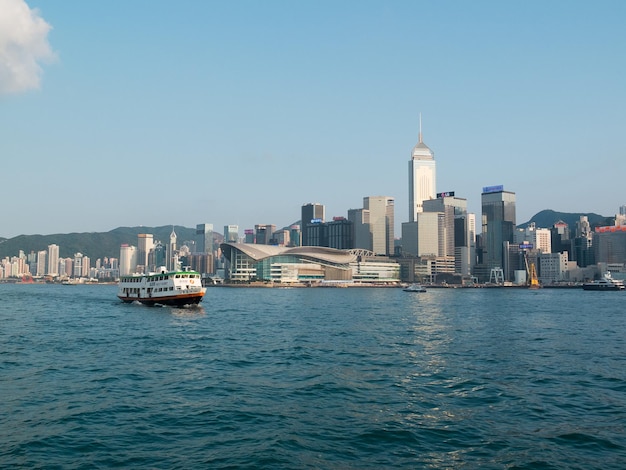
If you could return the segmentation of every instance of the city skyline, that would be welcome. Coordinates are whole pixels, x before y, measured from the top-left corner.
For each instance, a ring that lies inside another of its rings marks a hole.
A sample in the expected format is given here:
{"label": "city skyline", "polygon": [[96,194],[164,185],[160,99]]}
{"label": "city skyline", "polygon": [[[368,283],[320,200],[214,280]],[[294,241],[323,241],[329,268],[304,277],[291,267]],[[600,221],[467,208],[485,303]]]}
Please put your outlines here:
{"label": "city skyline", "polygon": [[[367,196],[383,195],[395,198],[396,235],[410,214],[406,166],[419,135],[419,113],[423,116],[424,140],[437,157],[437,192],[453,191],[468,202],[468,212],[480,214],[480,188],[500,184],[517,195],[518,224],[544,209],[566,212],[595,212],[609,217],[625,202],[620,179],[625,170],[626,145],[620,137],[626,93],[622,83],[626,65],[621,49],[626,39],[621,23],[626,14],[624,2],[527,2],[522,5],[486,3],[368,2],[355,9],[350,4],[312,3],[226,4],[203,2],[125,4],[116,8],[102,1],[72,4],[37,1],[3,0],[6,5],[0,37],[0,52],[13,51],[8,63],[26,72],[17,78],[0,69],[0,122],[6,138],[0,139],[5,195],[0,203],[0,237],[75,232],[102,232],[123,226],[195,225],[205,219],[218,228],[232,224],[244,229],[267,223],[285,226],[298,219],[301,204],[317,201],[326,206],[327,217],[344,216]],[[28,20],[22,36],[14,32],[9,12]],[[192,195],[181,204],[176,194]]]}

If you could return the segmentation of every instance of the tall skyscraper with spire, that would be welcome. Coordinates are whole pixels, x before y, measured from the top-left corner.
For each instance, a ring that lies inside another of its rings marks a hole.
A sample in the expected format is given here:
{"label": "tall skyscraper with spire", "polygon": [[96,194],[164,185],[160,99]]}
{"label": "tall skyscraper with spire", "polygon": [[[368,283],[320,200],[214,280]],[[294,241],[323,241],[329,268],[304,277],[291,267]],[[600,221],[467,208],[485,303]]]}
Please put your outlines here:
{"label": "tall skyscraper with spire", "polygon": [[420,114],[419,127],[419,140],[413,149],[409,166],[409,221],[414,223],[417,219],[417,214],[423,212],[423,200],[436,199],[436,164],[433,153],[430,148],[423,143],[421,119]]}

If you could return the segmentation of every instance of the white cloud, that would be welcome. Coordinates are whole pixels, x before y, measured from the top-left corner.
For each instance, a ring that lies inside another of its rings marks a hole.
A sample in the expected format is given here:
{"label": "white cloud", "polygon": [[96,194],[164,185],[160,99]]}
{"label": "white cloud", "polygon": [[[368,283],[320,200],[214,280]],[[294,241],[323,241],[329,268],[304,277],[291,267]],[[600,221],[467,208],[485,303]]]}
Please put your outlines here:
{"label": "white cloud", "polygon": [[31,9],[24,0],[0,0],[0,94],[15,93],[39,88],[42,70],[39,62],[53,61],[55,55],[50,46],[47,37],[52,27],[40,16],[38,9]]}

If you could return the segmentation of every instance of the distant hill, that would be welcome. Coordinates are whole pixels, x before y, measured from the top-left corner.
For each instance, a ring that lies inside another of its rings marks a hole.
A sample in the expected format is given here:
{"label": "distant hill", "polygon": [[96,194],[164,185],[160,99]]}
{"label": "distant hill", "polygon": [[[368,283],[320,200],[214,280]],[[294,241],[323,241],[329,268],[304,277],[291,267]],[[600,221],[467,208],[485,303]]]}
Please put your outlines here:
{"label": "distant hill", "polygon": [[[127,244],[137,246],[137,235],[141,233],[153,234],[155,240],[167,243],[172,230],[172,225],[158,227],[120,227],[108,232],[100,232],[45,235],[22,235],[8,239],[0,239],[0,258],[17,256],[21,249],[27,254],[33,251],[47,250],[48,245],[55,244],[59,246],[59,254],[61,258],[72,257],[79,252],[88,257],[94,261],[99,258],[110,257],[119,258],[121,244]],[[178,245],[182,245],[186,241],[195,240],[195,229],[175,225]],[[214,238],[220,242],[223,238],[222,234],[214,233]]]}
{"label": "distant hill", "polygon": [[550,228],[557,222],[560,220],[568,224],[571,230],[575,227],[581,216],[587,216],[591,226],[597,226],[612,225],[614,217],[607,217],[593,213],[572,213],[558,212],[551,210],[542,210],[536,214],[526,223],[518,225],[519,228],[526,228],[530,223],[534,222],[537,228]]}

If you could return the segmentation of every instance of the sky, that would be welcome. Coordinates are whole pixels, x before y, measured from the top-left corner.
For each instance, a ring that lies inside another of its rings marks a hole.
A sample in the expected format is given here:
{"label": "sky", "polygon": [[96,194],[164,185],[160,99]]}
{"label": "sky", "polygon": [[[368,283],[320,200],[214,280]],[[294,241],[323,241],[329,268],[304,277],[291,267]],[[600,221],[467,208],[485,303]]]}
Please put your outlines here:
{"label": "sky", "polygon": [[482,187],[500,185],[516,194],[518,224],[544,209],[614,215],[626,201],[626,3],[622,1],[403,1],[355,1],[67,0],[0,0],[0,236],[108,231],[121,226],[147,226],[213,224],[216,232],[228,224],[240,225],[240,232],[257,224],[273,224],[280,228],[299,220],[301,205],[314,202],[326,205],[326,219],[346,215],[349,209],[362,207],[364,196],[381,195],[395,197],[396,238],[408,218],[408,163],[418,138],[420,113],[424,142],[433,150],[437,164],[436,192],[452,191],[468,201],[468,209],[479,217]]}

